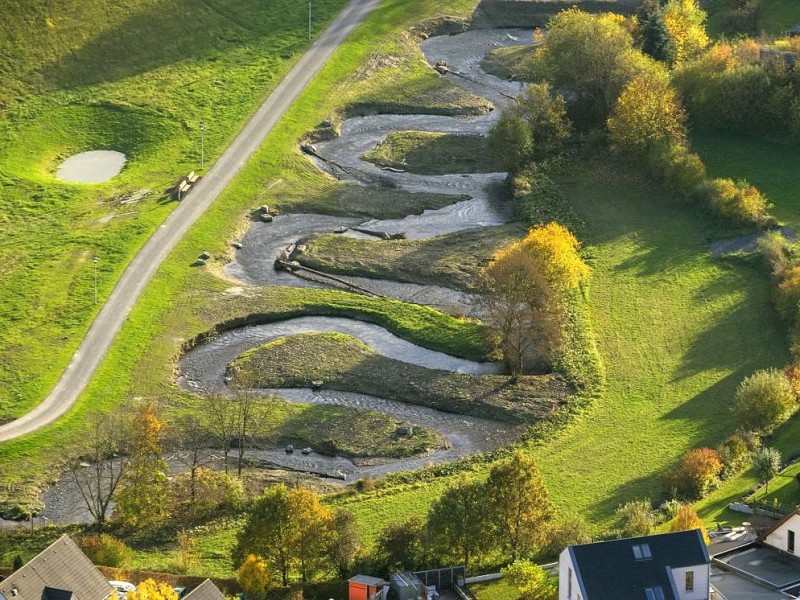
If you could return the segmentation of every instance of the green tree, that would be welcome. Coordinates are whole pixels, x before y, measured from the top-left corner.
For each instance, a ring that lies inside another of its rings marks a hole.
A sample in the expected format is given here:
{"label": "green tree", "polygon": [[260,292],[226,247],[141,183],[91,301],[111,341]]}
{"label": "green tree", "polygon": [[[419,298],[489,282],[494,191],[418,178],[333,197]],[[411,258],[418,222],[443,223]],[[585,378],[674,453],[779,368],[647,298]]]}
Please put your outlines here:
{"label": "green tree", "polygon": [[283,586],[288,585],[292,570],[296,568],[302,581],[309,581],[327,565],[327,554],[333,517],[332,512],[319,502],[318,496],[313,492],[301,487],[287,489],[285,485],[280,484],[266,490],[253,504],[244,527],[237,536],[237,544],[233,552],[234,565],[241,565],[249,554],[262,558],[272,570],[280,574]]}
{"label": "green tree", "polygon": [[376,544],[376,558],[382,568],[389,572],[408,570],[413,570],[424,567],[427,558],[424,539],[424,524],[418,516],[413,516],[404,521],[390,524],[383,528],[379,534]]}
{"label": "green tree", "polygon": [[758,371],[742,381],[735,394],[735,409],[738,421],[747,430],[758,431],[767,434],[772,432],[778,425],[784,421],[795,407],[795,396],[790,383],[783,373],[775,369]]}
{"label": "green tree", "polygon": [[167,464],[162,458],[162,436],[165,426],[164,422],[160,420],[153,405],[145,404],[138,408],[130,422],[131,448],[130,461],[121,483],[121,490],[116,494],[117,512],[123,525],[140,530],[152,529],[162,524],[169,515],[170,499],[167,474]]}
{"label": "green tree", "polygon": [[657,63],[634,48],[632,35],[622,26],[620,19],[612,15],[592,15],[574,8],[555,14],[549,21],[549,32],[542,45],[537,52],[534,67],[537,72],[556,87],[567,89],[576,95],[574,113],[586,125],[600,125],[607,119],[616,100],[629,81],[638,74],[653,70]]}
{"label": "green tree", "polygon": [[492,156],[495,156],[504,169],[511,172],[515,172],[531,158],[533,147],[533,140],[530,129],[524,119],[513,110],[505,109],[488,136],[488,149]]}
{"label": "green tree", "polygon": [[637,15],[640,26],[641,46],[644,53],[663,63],[670,65],[674,63],[676,56],[676,48],[664,21],[664,13],[660,0],[645,0],[638,10]]}
{"label": "green tree", "polygon": [[542,477],[533,459],[518,449],[511,457],[496,463],[492,466],[486,485],[492,531],[495,538],[514,560],[531,554],[540,548],[545,541],[547,527],[553,515],[553,508]]}
{"label": "green tree", "polygon": [[356,516],[352,511],[340,510],[335,513],[331,526],[331,534],[329,539],[328,556],[330,562],[340,579],[345,579],[350,576],[357,556],[361,549],[360,536]]}
{"label": "green tree", "polygon": [[280,573],[282,585],[288,585],[291,567],[295,559],[294,552],[294,544],[295,534],[292,529],[291,516],[291,502],[288,489],[282,483],[266,490],[253,504],[244,527],[237,535],[237,543],[233,553],[234,565],[241,565],[250,553],[265,560],[272,570]]}
{"label": "green tree", "polygon": [[432,505],[427,516],[427,529],[431,539],[437,547],[438,557],[450,562],[462,564],[468,572],[470,564],[488,549],[489,533],[489,523],[486,512],[486,486],[466,475],[457,479]]}
{"label": "green tree", "polygon": [[615,513],[617,528],[620,538],[631,537],[637,537],[652,534],[657,523],[657,517],[655,512],[649,499],[632,501],[620,506]]}
{"label": "green tree", "polygon": [[760,480],[766,483],[765,495],[769,494],[769,481],[776,476],[780,472],[782,459],[780,453],[777,449],[769,447],[763,447],[755,454],[754,461],[756,472]]}
{"label": "green tree", "polygon": [[501,570],[502,575],[508,580],[510,584],[518,588],[521,594],[520,600],[558,600],[558,589],[557,580],[549,578],[544,569],[528,560],[517,560]]}

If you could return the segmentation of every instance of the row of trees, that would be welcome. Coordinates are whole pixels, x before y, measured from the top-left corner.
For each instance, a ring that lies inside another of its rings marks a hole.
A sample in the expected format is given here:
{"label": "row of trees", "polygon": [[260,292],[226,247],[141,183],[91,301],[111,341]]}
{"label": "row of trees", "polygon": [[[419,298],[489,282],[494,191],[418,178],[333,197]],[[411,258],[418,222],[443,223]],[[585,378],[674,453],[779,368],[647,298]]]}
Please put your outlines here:
{"label": "row of trees", "polygon": [[[166,522],[171,515],[179,516],[178,523],[186,525],[203,518],[218,508],[234,508],[243,502],[244,492],[239,480],[229,475],[231,450],[235,448],[237,475],[241,474],[247,450],[265,428],[268,411],[263,399],[250,395],[214,396],[203,399],[199,417],[188,415],[169,425],[160,418],[153,404],[144,404],[127,413],[97,414],[88,419],[87,430],[80,443],[71,453],[70,474],[90,513],[98,524],[106,523],[112,501],[116,503],[116,515],[122,524],[132,530],[151,530]],[[176,459],[184,464],[187,472],[169,479],[163,455],[167,438]],[[212,447],[220,449],[225,468],[223,473],[210,469],[209,464],[218,457],[208,449]]]}

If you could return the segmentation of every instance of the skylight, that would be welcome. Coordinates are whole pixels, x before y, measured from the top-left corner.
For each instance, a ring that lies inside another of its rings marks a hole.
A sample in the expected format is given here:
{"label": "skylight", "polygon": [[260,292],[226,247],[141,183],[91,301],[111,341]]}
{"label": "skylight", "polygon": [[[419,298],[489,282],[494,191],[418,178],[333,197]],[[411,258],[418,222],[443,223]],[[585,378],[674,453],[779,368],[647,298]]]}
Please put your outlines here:
{"label": "skylight", "polygon": [[638,560],[646,560],[652,558],[652,554],[648,543],[636,545],[632,547],[635,559]]}
{"label": "skylight", "polygon": [[658,586],[651,588],[646,588],[645,592],[647,600],[665,600],[664,593],[662,587]]}

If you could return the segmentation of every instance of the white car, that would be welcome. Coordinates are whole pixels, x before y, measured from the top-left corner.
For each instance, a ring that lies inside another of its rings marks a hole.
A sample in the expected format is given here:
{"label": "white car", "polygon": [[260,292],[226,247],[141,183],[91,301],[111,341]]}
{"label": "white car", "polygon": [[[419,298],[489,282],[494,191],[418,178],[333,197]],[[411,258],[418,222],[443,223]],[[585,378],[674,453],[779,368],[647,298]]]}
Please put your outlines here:
{"label": "white car", "polygon": [[112,580],[108,582],[115,590],[118,594],[122,600],[129,591],[132,592],[136,592],[136,586],[129,582]]}

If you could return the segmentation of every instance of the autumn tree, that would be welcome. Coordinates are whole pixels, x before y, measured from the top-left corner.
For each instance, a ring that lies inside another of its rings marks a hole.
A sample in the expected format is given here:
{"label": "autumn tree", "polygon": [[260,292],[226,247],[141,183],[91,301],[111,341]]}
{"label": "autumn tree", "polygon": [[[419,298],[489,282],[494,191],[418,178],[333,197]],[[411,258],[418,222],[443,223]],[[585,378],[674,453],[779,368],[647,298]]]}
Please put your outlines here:
{"label": "autumn tree", "polygon": [[178,594],[168,583],[158,582],[152,579],[148,579],[138,584],[135,591],[130,591],[126,593],[125,600],[178,600]]}
{"label": "autumn tree", "polygon": [[491,524],[494,537],[509,554],[512,560],[530,555],[542,546],[546,539],[546,529],[553,515],[553,508],[541,474],[532,458],[519,450],[510,457],[494,464],[491,469],[486,485]]}
{"label": "autumn tree", "polygon": [[189,474],[189,487],[188,492],[190,501],[194,501],[197,495],[196,479],[198,471],[210,463],[215,456],[207,450],[212,446],[209,433],[203,426],[199,418],[193,415],[188,415],[182,417],[171,426],[171,433],[177,444],[176,458],[187,467]]}
{"label": "autumn tree", "polygon": [[671,526],[670,531],[675,532],[699,529],[706,545],[710,544],[710,540],[706,530],[704,523],[690,505],[684,504],[680,508]]}
{"label": "autumn tree", "polygon": [[550,224],[532,229],[523,240],[499,251],[482,275],[480,301],[485,311],[494,347],[502,354],[514,382],[529,364],[540,368],[550,362],[562,344],[566,294],[573,290],[589,272],[578,253],[579,243],[566,228],[556,223]]}
{"label": "autumn tree", "polygon": [[709,38],[705,30],[706,13],[702,9],[697,0],[668,0],[664,8],[664,24],[673,42],[675,49],[675,62],[680,63],[698,55],[709,45]]}
{"label": "autumn tree", "polygon": [[170,503],[166,463],[162,458],[162,435],[165,425],[159,418],[153,405],[145,404],[137,409],[130,424],[131,446],[129,465],[121,484],[121,489],[117,495],[117,511],[123,524],[136,529],[150,529],[164,522],[168,514]]}
{"label": "autumn tree", "polygon": [[743,380],[737,389],[734,398],[736,415],[739,422],[745,429],[756,431],[766,434],[770,433],[780,424],[784,421],[795,407],[795,396],[790,383],[786,377],[781,371],[774,369],[758,371]]}
{"label": "autumn tree", "polygon": [[613,146],[622,152],[634,157],[647,158],[649,150],[658,144],[682,147],[686,145],[685,113],[680,104],[677,93],[670,84],[666,72],[655,75],[648,73],[636,77],[629,82],[617,100],[612,114],[606,123]]}
{"label": "autumn tree", "polygon": [[266,422],[268,414],[266,405],[263,398],[253,393],[240,393],[232,399],[234,420],[234,433],[237,444],[237,475],[241,477],[246,452],[249,442],[254,434],[262,429]]}
{"label": "autumn tree", "polygon": [[226,395],[212,395],[204,396],[203,405],[203,425],[212,435],[215,439],[217,447],[223,452],[225,474],[229,473],[229,459],[232,442],[237,426],[237,418],[232,396]]}
{"label": "autumn tree", "polygon": [[263,600],[265,592],[270,582],[269,570],[264,560],[258,557],[253,554],[249,554],[241,565],[237,571],[237,578],[239,582],[247,600]]}
{"label": "autumn tree", "polygon": [[689,450],[683,455],[679,466],[664,476],[665,487],[671,490],[675,490],[679,495],[691,498],[698,498],[703,496],[718,483],[723,464],[717,451],[709,448],[704,447]]}
{"label": "autumn tree", "polygon": [[234,476],[208,468],[198,468],[193,476],[187,473],[174,476],[170,482],[170,491],[173,498],[174,512],[178,520],[186,524],[193,523],[213,515],[217,511],[234,511],[242,507],[245,501],[245,493],[242,481]]}
{"label": "autumn tree", "polygon": [[549,578],[544,569],[528,560],[517,560],[501,570],[503,577],[507,579],[510,584],[516,587],[521,592],[520,600],[558,600],[558,586],[556,578]]}
{"label": "autumn tree", "polygon": [[534,69],[556,87],[570,90],[576,96],[574,112],[585,124],[594,125],[604,123],[610,113],[615,101],[629,81],[638,74],[653,69],[656,63],[633,47],[633,38],[617,17],[612,15],[592,15],[574,8],[555,14],[548,23],[548,34],[536,54]]}
{"label": "autumn tree", "polygon": [[470,564],[488,549],[489,535],[489,522],[486,509],[486,486],[470,477],[465,476],[458,479],[432,504],[427,517],[427,530],[431,538],[438,547],[438,556],[462,565],[469,571]]}
{"label": "autumn tree", "polygon": [[129,461],[127,453],[130,440],[128,423],[121,416],[109,414],[96,414],[89,417],[79,444],[70,452],[73,456],[69,463],[69,473],[89,512],[98,524],[105,523],[110,503],[126,471]]}
{"label": "autumn tree", "polygon": [[341,579],[347,579],[352,573],[352,569],[361,547],[359,531],[355,514],[347,510],[339,510],[334,515],[331,527],[328,550],[328,558],[337,575]]}
{"label": "autumn tree", "polygon": [[244,527],[237,536],[237,543],[233,553],[234,563],[240,566],[249,554],[262,558],[272,570],[280,574],[283,586],[288,584],[292,570],[297,569],[302,581],[308,581],[325,566],[333,516],[330,509],[321,504],[316,494],[301,487],[287,489],[285,485],[280,484],[268,489],[253,504]]}

